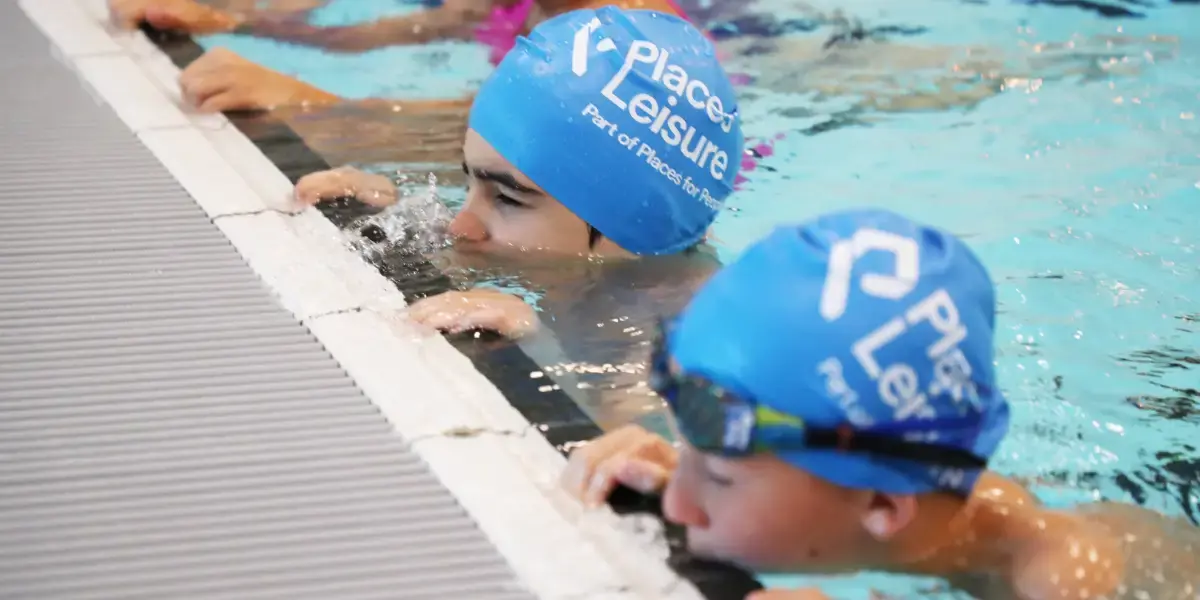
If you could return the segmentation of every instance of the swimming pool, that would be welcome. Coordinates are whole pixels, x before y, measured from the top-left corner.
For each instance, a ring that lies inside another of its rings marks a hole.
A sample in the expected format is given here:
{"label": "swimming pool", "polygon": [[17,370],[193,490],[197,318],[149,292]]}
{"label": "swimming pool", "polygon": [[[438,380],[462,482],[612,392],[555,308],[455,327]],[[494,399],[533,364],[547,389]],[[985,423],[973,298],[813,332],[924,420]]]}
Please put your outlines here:
{"label": "swimming pool", "polygon": [[[746,134],[762,138],[784,134],[717,223],[720,253],[727,258],[780,222],[803,218],[828,209],[863,204],[889,207],[961,234],[981,255],[998,284],[998,376],[1014,407],[1013,428],[994,465],[1002,472],[1045,480],[1038,493],[1050,503],[1070,503],[1099,496],[1140,502],[1166,513],[1200,515],[1200,455],[1193,442],[1200,415],[1200,257],[1193,225],[1200,214],[1200,70],[1200,8],[1181,3],[987,2],[848,0],[818,4],[816,12],[831,13],[837,7],[894,43],[916,48],[982,46],[1001,57],[989,97],[940,110],[886,112],[864,108],[854,94],[785,92],[753,85],[742,91]],[[445,43],[340,56],[236,36],[211,36],[201,44],[227,46],[255,60],[346,96],[454,97],[468,92],[489,73],[485,50],[469,43]],[[342,23],[415,8],[393,0],[335,2],[312,15],[320,24]],[[931,583],[904,578],[862,576],[820,582],[837,598],[856,598],[869,586],[900,594]],[[751,4],[744,12],[802,21],[814,13],[779,0]],[[772,42],[734,62],[751,73],[781,56],[785,45]],[[818,46],[837,32],[831,25],[795,29],[784,39]],[[947,69],[906,70],[895,81],[923,91]],[[860,62],[847,61],[840,67],[868,71]],[[804,580],[771,578],[771,583],[798,584]],[[1050,64],[1027,64],[1052,54]],[[822,83],[838,71],[826,68]]]}

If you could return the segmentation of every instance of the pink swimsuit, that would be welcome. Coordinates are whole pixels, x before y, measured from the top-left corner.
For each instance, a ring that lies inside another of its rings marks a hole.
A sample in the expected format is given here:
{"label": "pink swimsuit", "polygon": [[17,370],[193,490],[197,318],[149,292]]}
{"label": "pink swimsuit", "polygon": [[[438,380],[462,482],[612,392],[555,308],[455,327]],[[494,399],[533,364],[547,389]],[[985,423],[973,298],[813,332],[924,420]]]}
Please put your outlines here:
{"label": "pink swimsuit", "polygon": [[[494,6],[488,20],[475,30],[475,40],[490,47],[489,61],[496,66],[515,45],[518,36],[523,29],[536,0],[521,0],[510,6]],[[741,174],[754,170],[757,164],[757,157],[767,157],[773,155],[773,143],[784,136],[778,134],[773,139],[750,146],[755,140],[747,139],[747,150],[742,158],[741,171],[735,181],[735,190],[748,179]],[[733,74],[730,78],[734,85],[748,84],[749,78],[745,74]],[[665,0],[679,15],[686,19],[691,20],[674,0]]]}
{"label": "pink swimsuit", "polygon": [[496,66],[510,50],[515,46],[516,40],[522,30],[535,3],[535,0],[522,0],[508,7],[498,5],[494,6],[488,20],[475,29],[475,36],[477,41],[490,47],[489,61]]}

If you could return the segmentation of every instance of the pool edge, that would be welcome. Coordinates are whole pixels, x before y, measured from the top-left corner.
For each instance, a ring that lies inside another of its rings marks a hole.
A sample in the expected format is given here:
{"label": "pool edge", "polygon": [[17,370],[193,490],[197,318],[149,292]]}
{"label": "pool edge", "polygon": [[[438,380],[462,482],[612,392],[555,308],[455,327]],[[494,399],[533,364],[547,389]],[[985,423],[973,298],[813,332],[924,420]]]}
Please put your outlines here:
{"label": "pool edge", "polygon": [[[99,101],[109,105],[206,213],[285,308],[313,334],[465,508],[527,586],[541,597],[700,597],[660,561],[635,550],[635,543],[610,510],[586,511],[556,488],[554,478],[564,459],[466,358],[442,337],[419,337],[397,313],[405,304],[400,292],[340,243],[339,231],[313,208],[290,215],[284,200],[291,182],[225,117],[184,115],[171,100],[169,90],[177,73],[162,62],[166,57],[141,33],[110,35],[94,11],[104,3],[67,0],[39,0],[18,4],[54,45],[54,54],[76,73]],[[497,485],[504,485],[506,502],[497,502]],[[427,399],[422,403],[411,402],[413,391]]]}

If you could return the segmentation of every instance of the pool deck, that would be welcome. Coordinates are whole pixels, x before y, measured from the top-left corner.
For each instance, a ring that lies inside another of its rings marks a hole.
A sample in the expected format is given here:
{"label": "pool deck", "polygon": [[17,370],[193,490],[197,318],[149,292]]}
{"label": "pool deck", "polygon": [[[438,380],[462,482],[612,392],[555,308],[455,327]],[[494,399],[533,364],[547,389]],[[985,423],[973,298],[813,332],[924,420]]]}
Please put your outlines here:
{"label": "pool deck", "polygon": [[609,509],[584,510],[555,486],[563,456],[445,338],[420,334],[402,316],[403,294],[343,245],[340,232],[316,210],[293,207],[288,179],[222,115],[192,115],[179,107],[176,66],[140,33],[114,32],[106,25],[103,0],[0,0],[0,337],[0,598],[184,598],[694,599],[700,594],[665,564],[665,548]]}

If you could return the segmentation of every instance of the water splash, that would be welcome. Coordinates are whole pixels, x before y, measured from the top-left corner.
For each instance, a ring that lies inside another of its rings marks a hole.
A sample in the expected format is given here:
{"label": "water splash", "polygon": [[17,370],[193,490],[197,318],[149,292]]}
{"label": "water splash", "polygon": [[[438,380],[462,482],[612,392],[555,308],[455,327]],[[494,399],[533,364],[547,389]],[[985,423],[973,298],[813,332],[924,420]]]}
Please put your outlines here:
{"label": "water splash", "polygon": [[[347,233],[349,238],[348,245],[370,262],[379,261],[394,248],[403,246],[407,251],[425,253],[447,248],[452,243],[447,228],[454,215],[440,199],[437,177],[431,172],[427,178],[427,187],[415,193],[403,194],[396,203],[380,212],[355,221]],[[399,174],[397,188],[401,190],[408,177]]]}

